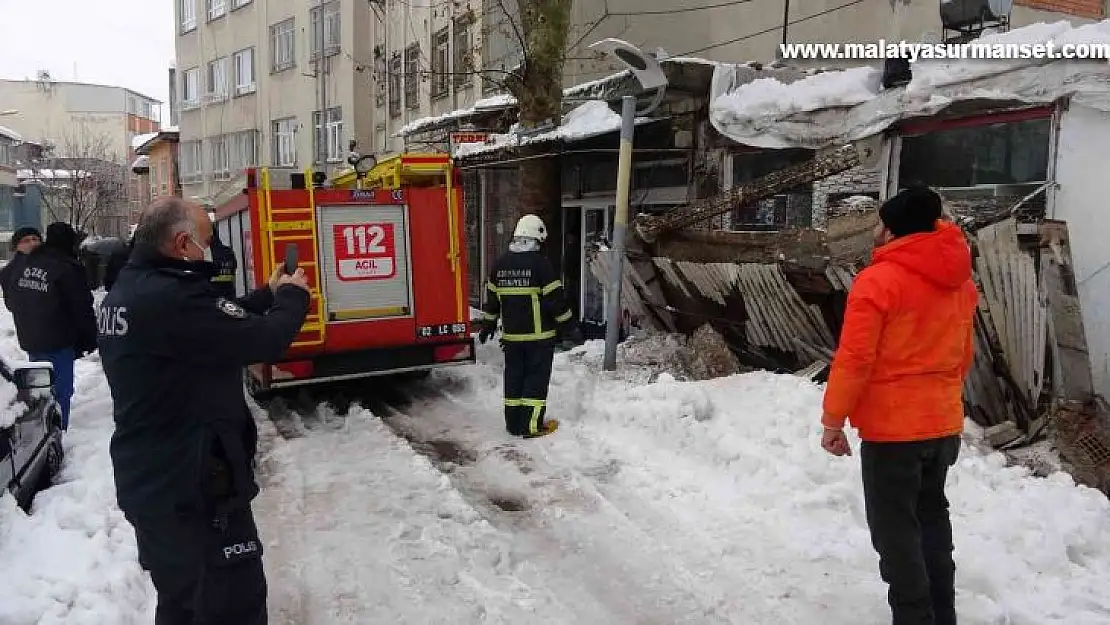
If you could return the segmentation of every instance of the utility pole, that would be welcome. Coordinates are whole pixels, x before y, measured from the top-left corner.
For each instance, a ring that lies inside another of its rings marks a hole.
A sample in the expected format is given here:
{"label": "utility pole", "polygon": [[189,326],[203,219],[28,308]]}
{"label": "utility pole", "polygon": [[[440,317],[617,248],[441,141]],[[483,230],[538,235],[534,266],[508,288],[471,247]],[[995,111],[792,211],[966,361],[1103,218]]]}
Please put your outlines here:
{"label": "utility pole", "polygon": [[628,218],[632,163],[633,143],[636,113],[636,97],[627,95],[622,97],[622,108],[615,215],[613,227],[612,254],[615,262],[611,264],[610,282],[606,304],[606,332],[603,368],[609,372],[616,369],[616,353],[621,323],[621,296],[625,247],[626,226]]}

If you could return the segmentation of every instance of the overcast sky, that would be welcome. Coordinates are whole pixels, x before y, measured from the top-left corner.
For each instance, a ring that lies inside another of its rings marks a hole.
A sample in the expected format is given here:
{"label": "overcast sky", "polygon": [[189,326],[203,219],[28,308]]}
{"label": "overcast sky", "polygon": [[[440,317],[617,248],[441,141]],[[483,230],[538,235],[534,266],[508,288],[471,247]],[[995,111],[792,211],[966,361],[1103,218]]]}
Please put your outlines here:
{"label": "overcast sky", "polygon": [[[55,80],[106,84],[129,88],[164,102],[168,101],[168,69],[174,56],[174,33],[173,0],[0,0],[0,77],[17,79],[34,78],[38,70],[47,69]],[[163,106],[163,121],[169,122]]]}

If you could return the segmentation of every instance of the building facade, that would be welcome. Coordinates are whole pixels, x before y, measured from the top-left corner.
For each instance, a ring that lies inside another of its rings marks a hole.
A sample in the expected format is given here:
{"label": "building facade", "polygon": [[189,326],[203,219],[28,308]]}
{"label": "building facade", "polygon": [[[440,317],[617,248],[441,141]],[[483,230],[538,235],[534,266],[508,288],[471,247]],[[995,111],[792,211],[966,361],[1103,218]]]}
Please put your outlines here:
{"label": "building facade", "polygon": [[[36,80],[0,80],[0,110],[5,111],[4,123],[22,135],[25,140],[44,146],[46,158],[70,159],[116,164],[125,168],[134,157],[132,141],[135,136],[156,131],[160,125],[160,101],[123,87],[56,81],[43,71]],[[142,205],[143,183],[137,176],[125,174],[124,191],[119,202],[106,210],[107,223],[127,222],[133,219]],[[19,164],[20,170],[53,169],[41,163],[27,163]]]}
{"label": "building facade", "polygon": [[182,196],[179,175],[179,132],[171,127],[156,133],[142,136],[136,139],[137,146],[135,150],[138,159],[132,164],[132,171],[145,179],[147,184],[146,188],[145,205],[163,196]]}
{"label": "building facade", "polygon": [[328,170],[343,166],[351,138],[365,145],[372,138],[371,76],[362,59],[370,58],[371,50],[366,35],[370,22],[371,3],[348,0],[268,0],[175,0],[178,125],[180,129],[179,164],[183,196],[205,203],[216,203],[241,184],[237,179],[244,168],[257,165],[302,170],[309,168]]}

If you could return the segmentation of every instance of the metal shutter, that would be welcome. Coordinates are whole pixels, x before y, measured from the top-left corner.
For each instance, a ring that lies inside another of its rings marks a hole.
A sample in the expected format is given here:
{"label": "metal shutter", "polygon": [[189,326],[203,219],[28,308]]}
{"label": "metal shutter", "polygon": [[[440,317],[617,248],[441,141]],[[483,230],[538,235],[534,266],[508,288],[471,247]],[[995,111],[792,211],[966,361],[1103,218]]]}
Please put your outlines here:
{"label": "metal shutter", "polygon": [[[385,205],[318,206],[321,266],[321,272],[324,278],[328,320],[334,321],[412,316],[408,221],[407,206]],[[336,230],[373,226],[392,227],[392,237],[382,243],[392,247],[392,275],[385,277],[351,277],[351,266],[338,246],[345,247],[351,243],[341,234],[337,236]],[[341,270],[340,261],[347,262]]]}

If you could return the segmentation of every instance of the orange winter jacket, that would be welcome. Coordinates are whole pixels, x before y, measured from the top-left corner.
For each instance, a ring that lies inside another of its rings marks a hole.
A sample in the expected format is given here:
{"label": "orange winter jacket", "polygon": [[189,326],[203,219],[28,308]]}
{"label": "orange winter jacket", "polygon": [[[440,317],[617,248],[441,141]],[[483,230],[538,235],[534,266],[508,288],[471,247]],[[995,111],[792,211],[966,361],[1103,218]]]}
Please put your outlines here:
{"label": "orange winter jacket", "polygon": [[904,236],[876,249],[870,266],[861,271],[850,290],[840,340],[825,391],[823,425],[835,428],[842,428],[847,417],[865,441],[881,442],[912,441],[944,437],[963,432],[962,383],[973,360],[973,319],[978,296],[972,279],[970,248],[958,226],[940,221],[936,231]]}

